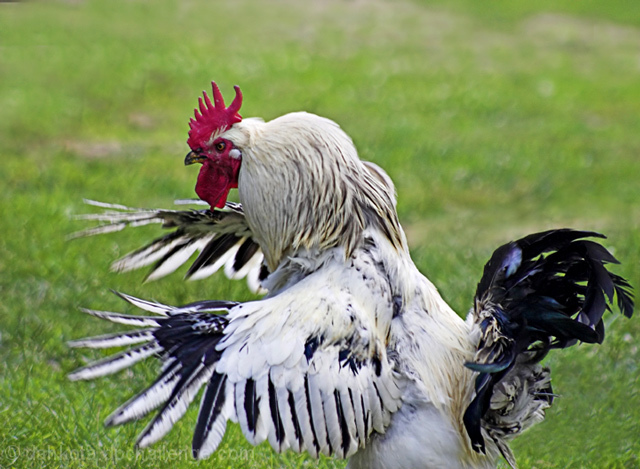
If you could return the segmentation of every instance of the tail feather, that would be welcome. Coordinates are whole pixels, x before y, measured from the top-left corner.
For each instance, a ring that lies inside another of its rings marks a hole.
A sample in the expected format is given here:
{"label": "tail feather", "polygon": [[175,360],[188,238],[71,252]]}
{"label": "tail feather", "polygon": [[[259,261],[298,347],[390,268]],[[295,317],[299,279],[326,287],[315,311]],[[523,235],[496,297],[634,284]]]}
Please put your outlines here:
{"label": "tail feather", "polygon": [[[480,452],[485,452],[484,433],[510,435],[514,431],[497,430],[496,421],[505,422],[504,416],[493,419],[491,400],[497,385],[502,382],[509,384],[548,379],[548,371],[544,372],[537,364],[551,349],[568,347],[579,341],[587,343],[601,343],[604,338],[603,315],[617,299],[617,306],[625,317],[631,317],[633,310],[633,298],[629,282],[607,270],[606,264],[617,264],[615,257],[600,244],[583,238],[591,237],[604,238],[600,233],[562,229],[533,234],[498,248],[486,265],[475,296],[474,318],[481,330],[481,338],[474,362],[466,363],[467,367],[479,373],[475,385],[476,394],[464,416],[464,422],[474,448]],[[523,395],[528,399],[521,407],[524,416],[525,411],[538,416],[550,403],[550,386],[529,384]]]}
{"label": "tail feather", "polygon": [[611,274],[614,284],[615,292],[617,299],[617,304],[618,308],[626,317],[631,318],[634,308],[633,297],[631,293],[632,289],[631,285],[623,278],[615,274]]}

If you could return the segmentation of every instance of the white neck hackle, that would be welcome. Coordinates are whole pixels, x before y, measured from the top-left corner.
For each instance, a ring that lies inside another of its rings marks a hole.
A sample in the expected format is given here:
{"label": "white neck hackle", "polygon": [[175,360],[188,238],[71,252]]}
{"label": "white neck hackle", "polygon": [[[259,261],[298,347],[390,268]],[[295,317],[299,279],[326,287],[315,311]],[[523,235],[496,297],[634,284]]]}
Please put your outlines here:
{"label": "white neck hackle", "polygon": [[360,245],[364,228],[376,227],[397,250],[407,252],[407,245],[395,211],[395,191],[390,179],[378,166],[360,161],[352,141],[334,121],[308,113],[291,113],[266,123],[258,119],[245,119],[223,134],[242,151],[242,164],[239,176],[239,195],[244,207],[248,223],[264,252],[268,267],[273,271],[284,257],[304,250],[311,253],[335,247],[343,247],[347,258]]}

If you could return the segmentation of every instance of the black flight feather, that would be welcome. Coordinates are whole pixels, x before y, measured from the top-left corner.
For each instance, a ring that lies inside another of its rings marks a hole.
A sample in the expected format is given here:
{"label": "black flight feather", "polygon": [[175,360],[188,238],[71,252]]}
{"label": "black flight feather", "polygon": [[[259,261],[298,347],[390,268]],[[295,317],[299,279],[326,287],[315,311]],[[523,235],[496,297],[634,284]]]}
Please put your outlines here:
{"label": "black flight feather", "polygon": [[225,388],[227,376],[215,372],[212,376],[207,386],[202,402],[195,429],[192,442],[192,455],[197,459],[202,447],[208,436],[216,419],[219,415],[225,402]]}
{"label": "black flight feather", "polygon": [[186,277],[190,277],[199,270],[213,264],[241,239],[237,236],[229,233],[218,236],[208,243],[188,270]]}
{"label": "black flight feather", "polygon": [[247,262],[249,262],[258,251],[260,246],[251,238],[247,238],[240,246],[235,256],[233,267],[234,271],[238,271],[244,267]]}
{"label": "black flight feather", "polygon": [[244,408],[247,418],[248,430],[255,434],[256,425],[259,414],[259,403],[260,399],[256,397],[256,390],[255,381],[250,378],[246,380],[244,400]]}

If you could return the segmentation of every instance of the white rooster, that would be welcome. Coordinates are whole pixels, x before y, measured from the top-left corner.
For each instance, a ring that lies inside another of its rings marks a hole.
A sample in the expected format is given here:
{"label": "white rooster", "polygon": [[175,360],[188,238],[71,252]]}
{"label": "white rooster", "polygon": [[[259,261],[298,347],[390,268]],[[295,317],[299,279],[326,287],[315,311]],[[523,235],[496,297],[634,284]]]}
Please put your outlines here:
{"label": "white rooster", "polygon": [[[590,232],[556,230],[535,234],[498,248],[486,266],[466,322],[451,309],[413,263],[395,209],[395,192],[390,178],[377,166],[360,160],[350,138],[331,120],[305,113],[291,113],[269,122],[238,116],[242,95],[237,87],[234,102],[226,109],[217,85],[213,84],[214,106],[206,94],[190,124],[188,163],[202,162],[195,191],[212,209],[199,211],[136,210],[105,204],[107,212],[87,217],[107,222],[83,234],[113,231],[132,225],[160,222],[177,230],[115,263],[119,271],[156,263],[151,278],[170,273],[197,251],[201,252],[187,274],[198,279],[224,267],[230,277],[250,276],[252,287],[269,290],[265,299],[241,304],[225,301],[204,301],[176,308],[121,295],[126,300],[154,316],[135,316],[88,310],[91,315],[143,329],[74,341],[71,345],[96,348],[140,344],[124,352],[83,367],[70,375],[71,379],[89,379],[113,373],[150,356],[159,355],[164,365],[157,381],[116,410],[106,421],[110,426],[136,420],[160,408],[136,442],[141,448],[157,441],[167,433],[204,386],[192,447],[195,458],[205,458],[217,449],[229,420],[239,423],[245,437],[254,445],[267,440],[276,451],[290,450],[350,459],[350,468],[493,468],[501,453],[513,468],[516,464],[507,442],[541,419],[553,400],[548,369],[538,364],[548,351],[581,342],[600,343],[603,337],[602,315],[615,298],[622,313],[630,318],[633,307],[629,283],[606,270],[604,264],[618,262],[601,245],[583,238],[603,236]],[[242,206],[225,202],[230,188],[238,187]]]}

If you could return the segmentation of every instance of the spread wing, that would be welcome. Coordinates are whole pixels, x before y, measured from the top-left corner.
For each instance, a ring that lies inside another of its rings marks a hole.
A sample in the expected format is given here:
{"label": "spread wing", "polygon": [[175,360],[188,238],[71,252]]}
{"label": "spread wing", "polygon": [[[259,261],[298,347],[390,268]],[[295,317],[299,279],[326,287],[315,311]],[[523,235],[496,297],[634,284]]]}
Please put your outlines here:
{"label": "spread wing", "polygon": [[192,445],[194,456],[202,459],[215,451],[223,437],[228,419],[239,423],[244,435],[253,445],[267,440],[276,451],[286,450],[347,457],[363,446],[372,432],[384,432],[392,414],[401,406],[401,382],[393,370],[374,316],[363,303],[360,295],[332,273],[321,269],[276,296],[244,304],[209,301],[175,308],[124,296],[127,301],[156,315],[147,317],[88,311],[93,315],[112,321],[139,326],[138,330],[76,341],[72,346],[97,347],[138,344],[133,348],[80,369],[70,375],[70,379],[90,379],[116,372],[152,355],[159,355],[162,362],[161,374],[153,384],[119,408],[108,419],[106,424],[119,424],[141,418],[155,409],[160,408],[140,436],[137,445],[144,447],[158,441],[186,411],[200,389],[204,387]]}
{"label": "spread wing", "polygon": [[498,248],[486,265],[476,293],[473,316],[481,331],[481,338],[474,362],[466,365],[479,373],[475,386],[476,396],[465,413],[464,422],[475,449],[484,453],[484,436],[491,437],[514,468],[515,464],[509,448],[502,443],[544,418],[544,410],[549,407],[553,398],[549,370],[538,364],[551,349],[568,347],[579,341],[589,343],[601,343],[604,338],[603,314],[617,298],[618,309],[627,317],[632,316],[633,304],[630,285],[622,278],[608,271],[605,264],[618,262],[603,246],[586,238],[603,236],[597,233],[562,229],[533,234]]}
{"label": "spread wing", "polygon": [[255,292],[260,290],[260,283],[269,273],[262,264],[263,256],[258,245],[253,239],[241,205],[228,202],[223,210],[182,210],[142,209],[85,200],[87,204],[105,209],[102,213],[79,215],[78,219],[99,221],[100,225],[75,233],[73,237],[89,236],[119,231],[127,227],[133,227],[151,224],[161,224],[163,228],[172,229],[170,233],[158,238],[141,248],[126,255],[112,264],[112,270],[120,272],[133,270],[152,265],[146,280],[154,280],[168,275],[190,260],[194,254],[199,253],[187,272],[186,279],[203,279],[222,269],[229,278],[238,279],[246,277],[250,288]]}

